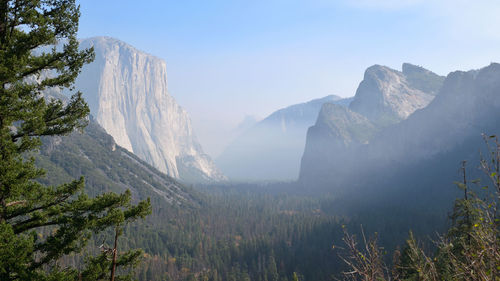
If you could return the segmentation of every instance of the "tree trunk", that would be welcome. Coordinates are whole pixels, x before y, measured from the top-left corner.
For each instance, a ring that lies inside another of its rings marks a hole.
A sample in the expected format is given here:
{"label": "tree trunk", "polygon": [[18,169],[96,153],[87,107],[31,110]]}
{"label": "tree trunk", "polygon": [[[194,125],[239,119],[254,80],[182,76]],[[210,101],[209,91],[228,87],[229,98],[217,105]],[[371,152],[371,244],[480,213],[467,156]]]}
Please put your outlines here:
{"label": "tree trunk", "polygon": [[114,245],[113,252],[112,267],[111,272],[111,276],[110,281],[114,281],[115,275],[116,266],[117,250],[117,242],[119,234],[119,226],[116,226],[115,233]]}

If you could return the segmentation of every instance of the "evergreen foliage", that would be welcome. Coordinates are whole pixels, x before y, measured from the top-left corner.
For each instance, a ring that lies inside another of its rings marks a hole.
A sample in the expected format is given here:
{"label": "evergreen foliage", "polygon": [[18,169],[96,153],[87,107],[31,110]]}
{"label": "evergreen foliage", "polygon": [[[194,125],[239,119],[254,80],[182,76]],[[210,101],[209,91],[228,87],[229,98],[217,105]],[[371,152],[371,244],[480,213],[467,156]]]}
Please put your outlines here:
{"label": "evergreen foliage", "polygon": [[[0,280],[64,280],[77,279],[79,273],[74,267],[61,267],[58,262],[62,257],[79,251],[83,248],[93,232],[100,232],[111,226],[121,227],[127,222],[146,215],[151,211],[149,201],[144,201],[135,206],[130,205],[131,193],[127,192],[123,194],[105,193],[92,198],[85,194],[83,178],[55,186],[46,186],[35,180],[44,175],[44,170],[34,167],[35,159],[28,154],[40,147],[42,136],[65,135],[77,129],[82,129],[87,123],[88,107],[78,92],[67,103],[54,99],[47,101],[43,95],[43,91],[71,86],[84,64],[93,60],[92,49],[79,51],[76,36],[78,27],[79,9],[74,0],[39,0],[17,1],[0,1],[0,234]],[[134,260],[137,254],[122,254],[118,265],[124,265]],[[89,267],[83,271],[90,274],[93,269]]]}
{"label": "evergreen foliage", "polygon": [[[456,183],[464,193],[463,198],[457,199],[450,217],[452,223],[445,235],[436,242],[436,252],[432,255],[427,254],[411,232],[402,253],[396,252],[393,270],[389,271],[380,253],[381,249],[377,244],[376,240],[364,241],[364,249],[359,250],[355,237],[345,232],[344,241],[348,247],[348,257],[344,259],[351,269],[345,272],[347,278],[354,280],[481,280],[500,280],[500,215],[498,207],[500,202],[500,144],[496,136],[485,137],[489,152],[488,159],[481,159],[480,166],[490,180],[491,186],[481,186],[481,180],[475,180],[468,184],[466,174],[465,161],[462,168],[463,176],[463,182]],[[481,187],[478,192],[472,192],[471,183]]]}
{"label": "evergreen foliage", "polygon": [[[144,248],[143,261],[137,269],[136,277],[140,280],[269,280],[269,273],[273,272],[272,257],[280,280],[292,280],[294,272],[299,280],[329,280],[344,269],[335,249],[331,249],[331,241],[339,241],[342,237],[342,224],[349,228],[362,224],[368,232],[380,231],[380,243],[390,249],[404,242],[410,220],[420,227],[414,232],[419,236],[433,233],[442,220],[429,224],[429,217],[419,210],[394,209],[368,206],[370,213],[348,211],[350,215],[347,221],[337,216],[339,209],[345,209],[345,199],[337,200],[329,196],[313,197],[292,190],[290,184],[246,184],[189,188],[162,174],[124,149],[115,145],[112,138],[91,119],[83,134],[75,133],[65,137],[45,139],[40,153],[36,157],[36,163],[51,173],[40,180],[46,184],[55,184],[65,179],[86,176],[86,193],[95,195],[111,190],[116,192],[133,187],[133,202],[150,196],[153,203],[153,213],[144,220],[127,225],[120,239],[120,250]],[[88,251],[94,255],[104,239],[106,245],[112,245],[113,230],[96,235],[89,244]],[[80,264],[80,256],[72,256],[65,259],[66,264]],[[356,205],[358,210],[364,206]]]}
{"label": "evergreen foliage", "polygon": [[[494,142],[491,161],[482,161],[482,166],[495,187],[495,196],[484,199],[472,192],[466,180],[458,185],[464,192],[464,198],[456,202],[450,230],[439,241],[435,255],[429,255],[421,248],[412,232],[403,251],[394,255],[395,263],[391,271],[382,258],[390,243],[399,243],[401,229],[406,229],[409,219],[421,227],[415,232],[429,233],[436,221],[427,222],[431,216],[422,214],[422,210],[392,209],[386,206],[350,204],[362,210],[348,218],[339,218],[335,212],[349,204],[342,200],[291,196],[288,184],[279,193],[267,186],[270,192],[255,192],[256,185],[246,189],[236,185],[235,190],[211,187],[200,192],[181,185],[115,144],[110,136],[87,118],[89,111],[79,92],[67,101],[43,98],[48,92],[71,86],[83,65],[93,59],[92,50],[79,51],[76,36],[79,12],[74,0],[0,1],[0,280],[109,280],[116,264],[116,280],[129,280],[135,277],[141,280],[255,280],[260,281],[331,280],[331,276],[343,269],[330,240],[339,241],[344,237],[352,256],[345,258],[353,269],[349,277],[370,280],[391,279],[414,280],[494,280],[500,271],[498,205],[500,190],[498,141]],[[341,225],[353,226],[360,223],[370,230],[377,228],[385,230],[380,241],[385,248],[378,247],[378,239],[364,239],[365,248],[359,251],[356,240],[346,232],[343,237]],[[145,258],[136,275],[129,269],[136,265],[139,258]],[[155,203],[153,210],[147,198],[151,195]],[[152,209],[152,214],[143,221],[135,219],[145,217]],[[414,82],[428,84],[417,76]],[[34,153],[44,140],[40,154]],[[70,133],[80,129],[84,134]],[[133,250],[141,246],[145,251]]]}

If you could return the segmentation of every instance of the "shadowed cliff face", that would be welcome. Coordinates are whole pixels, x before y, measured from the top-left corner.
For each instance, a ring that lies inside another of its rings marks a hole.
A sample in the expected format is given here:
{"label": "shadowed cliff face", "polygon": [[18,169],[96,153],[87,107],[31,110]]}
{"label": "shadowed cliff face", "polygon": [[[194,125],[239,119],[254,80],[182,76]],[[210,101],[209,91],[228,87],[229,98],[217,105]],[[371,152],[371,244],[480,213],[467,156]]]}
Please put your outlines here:
{"label": "shadowed cliff face", "polygon": [[436,95],[441,88],[445,79],[445,76],[440,76],[422,67],[414,65],[407,63],[403,63],[402,68],[402,72],[406,79],[410,87],[417,89],[425,93],[432,95]]}
{"label": "shadowed cliff face", "polygon": [[76,83],[76,88],[82,90],[91,110],[97,121],[115,140],[117,144],[132,152],[161,171],[173,177],[192,182],[218,181],[224,179],[208,155],[204,154],[203,150],[195,138],[189,117],[186,111],[177,104],[172,96],[167,92],[167,82],[166,65],[163,60],[141,52],[121,41],[105,37],[97,37],[81,41],[82,48],[94,47],[96,58],[94,62],[84,68]]}
{"label": "shadowed cliff face", "polygon": [[[458,71],[449,74],[439,92],[428,106],[415,112],[406,119],[398,123],[384,128],[374,135],[368,144],[358,146],[354,149],[344,149],[337,159],[329,157],[328,161],[303,163],[301,181],[309,188],[321,187],[337,193],[348,192],[372,196],[379,194],[393,194],[381,192],[388,189],[397,193],[416,196],[439,197],[453,189],[452,183],[458,179],[458,169],[461,160],[467,160],[471,163],[477,163],[479,155],[478,149],[485,148],[480,134],[500,134],[500,64],[493,64],[480,70],[465,72]],[[324,145],[323,151],[328,151],[328,146],[333,147],[332,142]],[[472,174],[478,171],[471,168]],[[311,141],[316,141],[311,134]]]}
{"label": "shadowed cliff face", "polygon": [[304,154],[301,163],[301,173],[298,179],[309,178],[319,178],[333,171],[337,171],[341,169],[350,161],[349,156],[357,149],[368,142],[378,129],[365,117],[344,107],[326,102],[322,107],[315,125],[308,129]]}
{"label": "shadowed cliff face", "polygon": [[444,77],[439,76],[421,67],[405,63],[402,72],[378,65],[371,66],[365,72],[364,78],[357,89],[356,94],[348,109],[325,104],[319,115],[315,125],[308,130],[306,145],[302,159],[299,178],[302,182],[304,178],[314,178],[328,185],[330,177],[326,175],[334,173],[337,181],[344,173],[349,173],[356,160],[367,156],[365,151],[367,146],[379,132],[391,127],[412,115],[416,111],[425,107],[434,99],[436,93],[443,84]]}

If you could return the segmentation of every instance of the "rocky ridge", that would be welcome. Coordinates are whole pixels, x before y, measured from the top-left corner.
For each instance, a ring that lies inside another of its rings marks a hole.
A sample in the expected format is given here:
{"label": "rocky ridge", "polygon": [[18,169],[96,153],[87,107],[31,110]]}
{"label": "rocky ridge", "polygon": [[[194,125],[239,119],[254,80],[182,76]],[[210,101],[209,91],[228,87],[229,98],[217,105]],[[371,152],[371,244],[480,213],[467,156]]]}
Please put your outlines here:
{"label": "rocky ridge", "polygon": [[[357,89],[355,97],[349,108],[353,111],[358,112],[380,126],[385,126],[393,124],[405,119],[417,110],[425,107],[432,101],[444,78],[420,67],[405,63],[403,66],[403,72],[395,70],[385,66],[377,65],[371,66],[365,71],[364,78]],[[426,86],[426,82],[432,80],[434,84],[430,86]]]}
{"label": "rocky ridge", "polygon": [[350,104],[348,109],[336,106],[325,104],[319,115],[315,125],[308,130],[306,144],[301,164],[299,179],[303,182],[303,178],[320,178],[335,171],[342,173],[347,162],[351,162],[354,152],[362,150],[382,131],[393,126],[406,119],[417,111],[426,107],[434,98],[437,92],[442,86],[444,78],[421,67],[405,63],[402,68],[403,71],[398,71],[385,66],[375,65],[368,68],[365,72],[363,81],[359,85],[353,100]]}
{"label": "rocky ridge", "polygon": [[[301,172],[301,182],[308,187],[326,188],[335,193],[350,192],[352,196],[361,192],[364,196],[379,196],[376,194],[406,194],[409,203],[417,197],[439,198],[454,191],[453,182],[459,180],[458,168],[463,160],[472,163],[479,163],[479,151],[486,151],[481,134],[500,134],[500,124],[500,64],[494,63],[478,71],[458,71],[450,73],[446,78],[440,90],[428,106],[411,114],[408,118],[398,123],[379,130],[370,140],[368,144],[351,149],[335,158],[329,157],[329,162],[315,157],[316,162],[309,161],[309,165],[303,165]],[[480,170],[469,168],[470,177],[475,178],[481,176]],[[330,141],[330,146],[323,146],[320,151],[325,151],[334,146]],[[390,200],[391,196],[386,196],[383,200]]]}

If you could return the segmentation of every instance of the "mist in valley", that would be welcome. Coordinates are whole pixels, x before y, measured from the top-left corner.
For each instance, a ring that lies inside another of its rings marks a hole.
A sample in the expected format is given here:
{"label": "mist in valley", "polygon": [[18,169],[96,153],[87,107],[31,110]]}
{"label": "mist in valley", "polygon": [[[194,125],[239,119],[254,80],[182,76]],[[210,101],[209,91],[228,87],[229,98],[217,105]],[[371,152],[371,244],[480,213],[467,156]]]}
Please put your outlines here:
{"label": "mist in valley", "polygon": [[3,83],[0,110],[0,235],[0,280],[94,280],[185,281],[461,280],[498,280],[500,260],[499,222],[500,166],[500,57],[500,37],[489,29],[499,25],[500,6],[492,1],[463,2],[397,1],[225,1],[205,2],[151,1],[139,4],[112,0],[99,3],[58,0],[36,8],[9,0],[4,19],[16,26],[20,6],[34,15],[59,3],[58,21],[35,21],[47,38],[22,25],[12,29],[13,38],[6,36],[0,20],[0,79]]}

